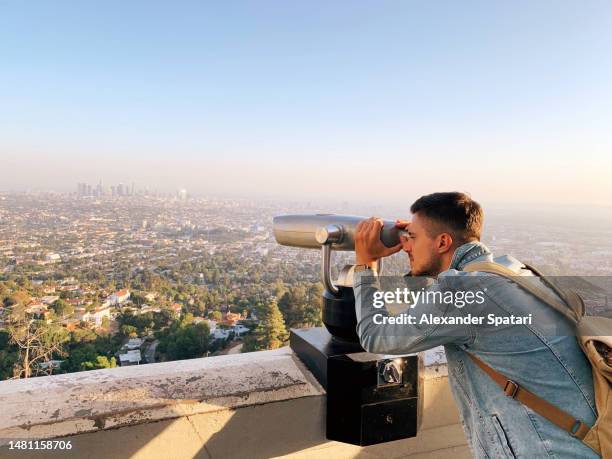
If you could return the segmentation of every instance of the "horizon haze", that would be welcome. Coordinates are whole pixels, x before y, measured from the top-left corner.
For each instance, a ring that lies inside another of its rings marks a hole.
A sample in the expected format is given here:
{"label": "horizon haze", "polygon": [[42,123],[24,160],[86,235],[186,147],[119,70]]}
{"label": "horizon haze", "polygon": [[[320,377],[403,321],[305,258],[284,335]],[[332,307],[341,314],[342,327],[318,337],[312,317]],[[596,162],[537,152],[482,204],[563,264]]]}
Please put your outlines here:
{"label": "horizon haze", "polygon": [[4,63],[0,79],[0,170],[4,171],[0,191],[74,191],[77,182],[131,183],[168,192],[185,187],[190,193],[294,199],[385,201],[394,204],[438,190],[465,190],[480,201],[506,204],[571,206],[612,204],[612,165],[612,65],[607,44],[612,41],[612,7],[605,2],[574,3],[569,1],[436,3],[398,2],[238,2],[231,5],[184,1],[174,4],[111,1],[96,5],[65,1],[32,5],[4,2],[0,3],[0,48]]}

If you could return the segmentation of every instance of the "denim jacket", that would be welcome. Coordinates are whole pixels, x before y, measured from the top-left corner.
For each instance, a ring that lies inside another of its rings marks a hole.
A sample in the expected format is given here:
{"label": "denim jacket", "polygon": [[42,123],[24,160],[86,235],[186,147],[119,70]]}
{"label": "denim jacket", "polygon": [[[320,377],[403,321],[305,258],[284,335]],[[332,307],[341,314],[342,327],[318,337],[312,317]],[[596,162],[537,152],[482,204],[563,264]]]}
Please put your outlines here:
{"label": "denim jacket", "polygon": [[[374,314],[389,315],[386,309],[373,309],[371,296],[380,289],[379,280],[363,271],[355,274],[354,291],[356,300],[357,330],[362,346],[369,352],[385,354],[408,354],[444,345],[448,365],[449,382],[460,413],[463,427],[473,455],[478,458],[521,457],[535,458],[544,457],[598,457],[593,451],[581,442],[519,402],[507,396],[468,356],[468,351],[518,384],[564,410],[590,426],[594,424],[596,415],[591,368],[579,346],[569,323],[558,313],[508,279],[488,273],[460,271],[466,264],[473,261],[495,261],[513,269],[519,269],[524,266],[517,260],[509,256],[494,258],[486,246],[479,242],[471,242],[456,249],[449,269],[438,276],[434,288],[445,290],[451,277],[456,283],[469,280],[480,282],[486,278],[487,286],[485,294],[499,315],[538,313],[540,318],[538,322],[530,325],[511,325],[493,333],[484,326],[469,327],[454,325],[422,326],[420,330],[410,330],[419,326],[402,325],[402,333],[397,332],[397,325],[375,324],[373,320]],[[433,315],[442,316],[466,312],[453,307],[444,309],[428,305]],[[545,320],[556,323],[557,331],[552,336],[539,326]],[[533,275],[525,270],[524,275]]]}

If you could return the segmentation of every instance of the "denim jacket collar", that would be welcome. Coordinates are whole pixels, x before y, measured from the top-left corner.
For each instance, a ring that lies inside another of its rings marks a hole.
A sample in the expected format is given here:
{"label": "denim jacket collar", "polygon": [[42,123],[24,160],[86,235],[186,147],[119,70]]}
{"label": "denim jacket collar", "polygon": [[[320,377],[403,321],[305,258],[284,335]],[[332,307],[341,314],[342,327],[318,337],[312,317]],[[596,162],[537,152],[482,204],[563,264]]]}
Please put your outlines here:
{"label": "denim jacket collar", "polygon": [[451,260],[449,269],[462,270],[465,265],[484,255],[490,254],[491,252],[484,244],[479,241],[475,241],[464,244],[457,248]]}

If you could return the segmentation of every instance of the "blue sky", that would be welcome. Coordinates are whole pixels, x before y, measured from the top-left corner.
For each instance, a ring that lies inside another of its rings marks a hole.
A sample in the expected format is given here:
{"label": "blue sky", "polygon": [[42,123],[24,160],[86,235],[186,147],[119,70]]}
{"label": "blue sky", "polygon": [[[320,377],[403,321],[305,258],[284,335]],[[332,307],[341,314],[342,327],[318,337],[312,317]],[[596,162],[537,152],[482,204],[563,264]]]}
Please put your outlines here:
{"label": "blue sky", "polygon": [[152,187],[269,195],[333,196],[366,192],[373,200],[450,188],[468,191],[486,201],[577,202],[612,203],[612,186],[608,182],[612,153],[612,5],[605,1],[368,1],[260,1],[206,2],[202,1],[0,2],[0,168],[14,170],[0,189],[74,189],[77,181],[132,182]]}

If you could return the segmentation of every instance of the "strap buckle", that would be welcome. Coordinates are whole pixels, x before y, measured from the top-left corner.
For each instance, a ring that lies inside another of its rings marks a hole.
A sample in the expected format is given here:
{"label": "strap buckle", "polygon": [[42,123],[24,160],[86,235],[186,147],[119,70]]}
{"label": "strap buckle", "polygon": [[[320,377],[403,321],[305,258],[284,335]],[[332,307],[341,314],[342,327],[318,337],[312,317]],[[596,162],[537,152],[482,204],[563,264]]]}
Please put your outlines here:
{"label": "strap buckle", "polygon": [[570,431],[570,435],[579,439],[582,440],[584,439],[586,435],[590,430],[589,426],[585,424],[581,421],[577,419],[576,419]]}
{"label": "strap buckle", "polygon": [[504,387],[504,391],[505,395],[510,397],[514,399],[520,387],[517,383],[509,379],[508,379]]}

